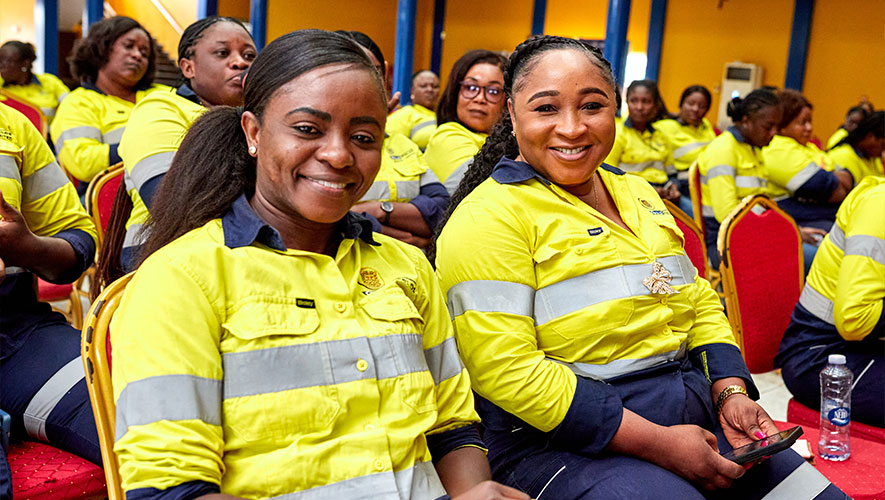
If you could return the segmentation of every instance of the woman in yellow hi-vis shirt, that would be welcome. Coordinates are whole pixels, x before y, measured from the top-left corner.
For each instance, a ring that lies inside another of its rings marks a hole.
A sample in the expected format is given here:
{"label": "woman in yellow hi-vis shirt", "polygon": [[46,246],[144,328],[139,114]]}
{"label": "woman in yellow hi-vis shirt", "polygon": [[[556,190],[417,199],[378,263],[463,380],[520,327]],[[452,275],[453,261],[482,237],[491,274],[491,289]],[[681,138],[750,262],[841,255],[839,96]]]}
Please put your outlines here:
{"label": "woman in yellow hi-vis shirt", "polygon": [[56,76],[48,73],[36,74],[32,72],[32,65],[36,58],[35,47],[31,44],[18,41],[7,41],[0,48],[0,84],[5,91],[39,107],[44,116],[51,122],[59,104],[70,92],[69,88]]}
{"label": "woman in yellow hi-vis shirt", "polygon": [[453,210],[438,239],[437,269],[453,320],[459,350],[472,379],[494,477],[539,498],[564,500],[623,498],[701,500],[703,489],[717,489],[716,498],[759,499],[775,488],[794,492],[793,480],[811,487],[793,498],[838,498],[846,498],[797,454],[788,450],[746,470],[718,453],[778,431],[763,409],[747,396],[758,396],[715,293],[685,256],[681,232],[653,187],[640,177],[602,163],[615,139],[615,80],[601,53],[572,38],[534,37],[519,45],[509,58],[504,85],[509,110],[477,156],[452,204]]}
{"label": "woman in yellow hi-vis shirt", "polygon": [[525,495],[488,480],[489,468],[478,436],[469,379],[459,359],[445,304],[430,264],[418,249],[372,231],[368,221],[348,210],[369,188],[380,165],[387,101],[380,76],[358,45],[341,34],[305,29],[276,38],[257,55],[245,83],[243,108],[215,107],[194,122],[157,192],[142,263],[126,290],[113,322],[113,381],[117,412],[115,449],[126,496],[142,498],[193,498],[220,493],[234,497],[363,498],[433,500],[449,494],[456,499],[529,499]]}
{"label": "woman in yellow hi-vis shirt", "polygon": [[885,149],[885,111],[875,111],[868,116],[855,128],[826,152],[828,157],[851,174],[853,183],[858,184],[865,178],[869,176],[884,177],[885,173],[883,169],[882,154]]}
{"label": "woman in yellow hi-vis shirt", "polygon": [[672,152],[674,167],[676,171],[676,182],[682,197],[690,201],[688,174],[689,167],[695,161],[706,146],[716,137],[716,133],[712,125],[705,116],[709,110],[711,103],[711,95],[708,89],[701,85],[693,85],[686,88],[681,95],[678,114],[673,118],[661,120],[654,123],[654,127],[660,130],[669,144]]}

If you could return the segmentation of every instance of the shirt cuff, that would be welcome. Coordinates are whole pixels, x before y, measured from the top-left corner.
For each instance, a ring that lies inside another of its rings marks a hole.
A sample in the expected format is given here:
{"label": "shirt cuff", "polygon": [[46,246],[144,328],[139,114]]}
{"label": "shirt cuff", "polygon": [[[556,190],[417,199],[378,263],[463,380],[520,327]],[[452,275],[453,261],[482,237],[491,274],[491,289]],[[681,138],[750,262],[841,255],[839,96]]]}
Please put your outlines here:
{"label": "shirt cuff", "polygon": [[467,446],[475,446],[485,450],[487,448],[480,437],[479,432],[475,425],[471,424],[437,434],[430,434],[426,435],[427,443],[432,459],[434,463],[449,453],[459,448]]}
{"label": "shirt cuff", "polygon": [[109,160],[108,166],[112,166],[122,161],[122,159],[118,153],[118,144],[113,144],[109,146],[109,152],[108,156]]}
{"label": "shirt cuff", "polygon": [[159,186],[160,182],[164,177],[165,174],[159,174],[144,182],[138,191],[140,197],[147,208],[150,211],[152,204],[152,200]]}
{"label": "shirt cuff", "polygon": [[95,255],[96,247],[95,239],[91,235],[80,229],[68,229],[55,234],[53,237],[62,239],[66,241],[72,246],[76,256],[76,265],[62,273],[56,280],[50,281],[53,283],[71,283],[78,279],[92,264]]}
{"label": "shirt cuff", "polygon": [[754,400],[759,399],[759,392],[755,385],[739,349],[735,345],[720,343],[713,343],[694,348],[689,353],[692,363],[702,371],[711,383],[724,378],[735,377],[743,379],[749,396]]}
{"label": "shirt cuff", "polygon": [[449,203],[450,199],[448,192],[442,184],[434,182],[421,186],[419,195],[408,202],[412,204],[418,209],[431,231],[433,231],[440,222]]}
{"label": "shirt cuff", "polygon": [[190,500],[200,496],[209,494],[220,493],[220,488],[217,484],[201,481],[189,481],[163,490],[152,488],[141,488],[130,490],[125,493],[126,500]]}
{"label": "shirt cuff", "polygon": [[595,455],[603,451],[617,431],[620,426],[623,414],[623,404],[619,395],[614,387],[606,383],[577,376],[577,384],[571,405],[564,419],[550,434],[552,442],[563,449],[576,451],[586,455]]}
{"label": "shirt cuff", "polygon": [[819,203],[827,203],[828,199],[839,185],[839,181],[835,174],[821,169],[817,172],[796,190],[795,196],[799,198],[813,200]]}

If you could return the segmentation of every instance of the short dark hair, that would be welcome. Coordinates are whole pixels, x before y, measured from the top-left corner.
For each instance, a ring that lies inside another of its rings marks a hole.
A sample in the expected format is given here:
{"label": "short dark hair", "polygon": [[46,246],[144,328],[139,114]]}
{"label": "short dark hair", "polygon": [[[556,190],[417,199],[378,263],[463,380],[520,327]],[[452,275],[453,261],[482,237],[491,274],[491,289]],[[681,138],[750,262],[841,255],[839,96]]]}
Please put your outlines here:
{"label": "short dark hair", "polygon": [[656,113],[652,120],[652,122],[669,117],[669,113],[660,93],[657,83],[653,80],[644,79],[646,80],[635,80],[629,85],[626,91],[626,97],[628,101],[631,94],[638,88],[644,88],[649,92],[656,107]]}
{"label": "short dark hair", "polygon": [[232,23],[241,27],[245,32],[251,36],[243,23],[237,19],[231,17],[221,16],[208,16],[193,23],[186,28],[182,34],[178,46],[178,60],[187,59],[193,57],[193,48],[202,37],[205,31],[216,24],[222,22]]}
{"label": "short dark hair", "polygon": [[679,108],[683,105],[685,100],[691,95],[695,93],[699,93],[703,95],[706,100],[708,111],[712,102],[712,97],[710,92],[705,86],[701,85],[693,85],[686,88],[681,95],[679,103]]}
{"label": "short dark hair", "polygon": [[[341,34],[351,39],[361,46],[369,50],[382,66],[385,62],[384,54],[381,49],[370,36],[362,32],[353,30],[339,30],[335,32]],[[386,75],[382,75],[382,77],[386,77]]]}
{"label": "short dark hair", "polygon": [[777,128],[782,129],[790,124],[801,112],[804,107],[812,108],[811,103],[798,91],[791,89],[785,89],[778,93],[779,102],[782,112],[782,118]]}
{"label": "short dark hair", "polygon": [[135,90],[142,90],[150,87],[153,82],[155,70],[156,43],[146,28],[133,19],[123,16],[115,16],[97,22],[90,26],[88,35],[77,42],[68,61],[73,76],[82,83],[94,84],[97,79],[99,71],[108,61],[114,42],[121,36],[133,29],[140,29],[147,34],[150,46],[147,69],[144,75],[135,86]]}
{"label": "short dark hair", "polygon": [[457,106],[461,83],[471,68],[477,64],[486,63],[499,67],[503,72],[506,60],[504,56],[498,53],[487,50],[478,49],[469,51],[455,62],[449,75],[445,89],[441,95],[437,108],[437,121],[438,125],[448,122],[454,122],[461,123],[457,116]]}
{"label": "short dark hair", "polygon": [[0,49],[7,48],[11,48],[15,50],[22,61],[28,63],[33,63],[36,59],[36,54],[34,45],[30,43],[12,40],[3,43]]}
{"label": "short dark hair", "polygon": [[879,110],[867,115],[858,125],[855,129],[850,132],[843,139],[829,149],[832,150],[844,144],[848,144],[856,148],[859,143],[869,134],[873,134],[877,138],[885,137],[885,111]]}

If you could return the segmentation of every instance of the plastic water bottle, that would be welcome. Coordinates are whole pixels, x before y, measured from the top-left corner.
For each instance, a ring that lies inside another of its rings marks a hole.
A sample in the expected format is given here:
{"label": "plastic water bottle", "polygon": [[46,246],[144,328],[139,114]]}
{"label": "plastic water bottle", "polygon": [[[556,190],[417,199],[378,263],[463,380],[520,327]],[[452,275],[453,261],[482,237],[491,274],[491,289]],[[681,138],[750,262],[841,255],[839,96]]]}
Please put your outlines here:
{"label": "plastic water bottle", "polygon": [[846,365],[846,359],[844,355],[838,354],[831,354],[828,358],[828,364],[820,373],[821,400],[820,415],[820,428],[818,448],[818,454],[824,459],[834,461],[844,461],[850,457],[849,425],[850,421],[851,395],[851,390],[853,375]]}

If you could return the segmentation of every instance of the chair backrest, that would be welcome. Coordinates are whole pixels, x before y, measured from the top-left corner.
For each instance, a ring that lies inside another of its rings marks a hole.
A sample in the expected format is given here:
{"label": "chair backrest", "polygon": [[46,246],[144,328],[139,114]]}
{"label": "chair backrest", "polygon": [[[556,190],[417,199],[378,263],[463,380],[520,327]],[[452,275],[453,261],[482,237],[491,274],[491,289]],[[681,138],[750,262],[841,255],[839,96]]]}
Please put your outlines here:
{"label": "chair backrest", "polygon": [[48,123],[44,115],[39,107],[25,100],[11,94],[4,90],[0,89],[0,103],[4,104],[24,114],[34,125],[44,138],[47,139],[48,129]]}
{"label": "chair backrest", "polygon": [[718,237],[718,248],[722,258],[720,267],[728,317],[751,374],[774,370],[773,361],[802,289],[804,277],[801,235],[793,219],[779,208],[775,202],[763,195],[747,196],[722,223]]}
{"label": "chair backrest", "polygon": [[689,167],[689,189],[692,206],[694,221],[701,231],[702,241],[705,233],[705,225],[703,221],[703,209],[702,198],[701,179],[698,162],[696,159]]}
{"label": "chair backrest", "polygon": [[710,272],[706,246],[704,242],[703,235],[701,231],[691,217],[689,216],[677,206],[668,200],[663,200],[668,209],[673,216],[679,228],[682,232],[685,240],[684,247],[686,253],[696,268],[699,275],[705,279],[710,280]]}
{"label": "chair backrest", "polygon": [[99,173],[89,184],[85,195],[87,211],[93,219],[98,235],[98,244],[100,247],[109,222],[115,197],[123,178],[124,169],[122,161]]}
{"label": "chair backrest", "polygon": [[115,431],[115,403],[111,379],[110,337],[109,326],[113,315],[120,303],[124,290],[134,273],[130,273],[107,286],[93,303],[86,318],[81,341],[81,353],[86,373],[87,386],[98,432],[109,500],[124,500],[117,458],[113,450]]}

